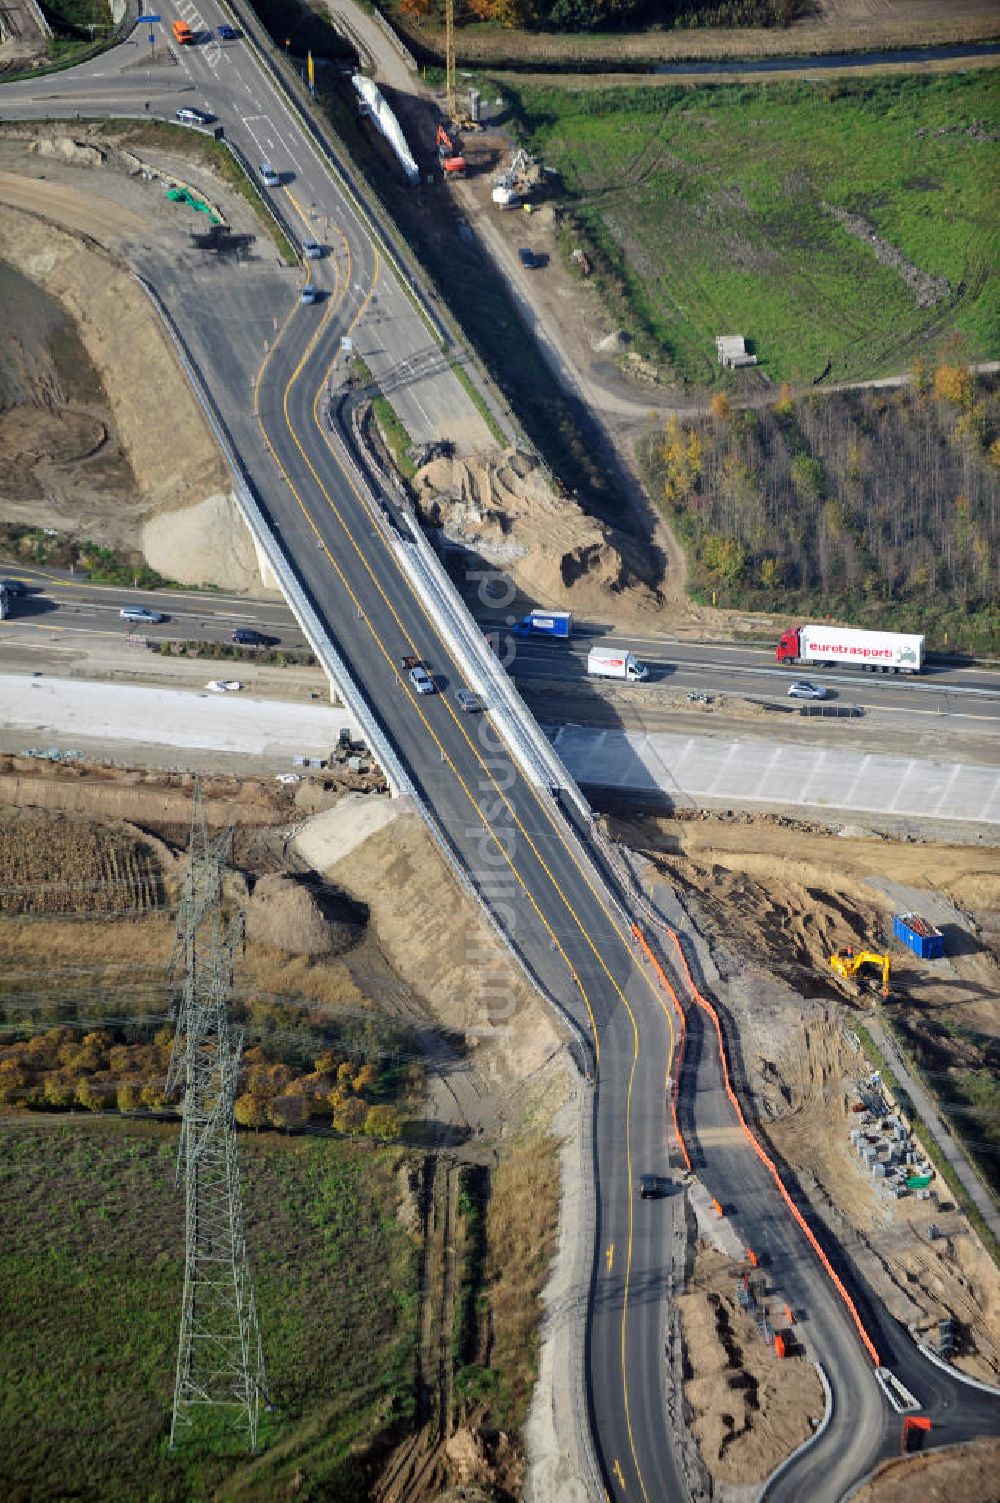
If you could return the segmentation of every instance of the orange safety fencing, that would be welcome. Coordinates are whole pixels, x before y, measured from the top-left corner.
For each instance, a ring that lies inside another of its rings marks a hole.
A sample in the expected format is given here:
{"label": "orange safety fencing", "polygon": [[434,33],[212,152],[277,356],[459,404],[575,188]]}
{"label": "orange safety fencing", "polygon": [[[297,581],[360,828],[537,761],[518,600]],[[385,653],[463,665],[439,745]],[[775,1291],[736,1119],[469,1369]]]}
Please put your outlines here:
{"label": "orange safety fencing", "polygon": [[[774,1164],[746,1122],[740,1105],[731,1085],[727,1056],[719,1017],[713,1006],[702,995],[696,986],[676,932],[668,927],[692,995],[714,1023],[717,1035],[726,1093],[734,1109],[741,1127],[758,1157],[769,1171],[779,1192],[834,1285],[849,1313],[861,1339],[876,1367],[881,1365],[879,1354],[864,1326],[853,1300],[809,1226],[793,1201]],[[637,934],[648,954],[648,946],[636,928]],[[653,959],[659,974],[663,977],[663,970]],[[667,983],[670,992],[676,1002],[676,995]]]}
{"label": "orange safety fencing", "polygon": [[639,943],[673,1002],[679,1019],[679,1041],[675,1051],[672,1066],[672,1079],[670,1097],[670,1105],[675,1135],[681,1151],[686,1171],[690,1172],[693,1167],[686,1143],[680,1129],[677,1113],[677,1099],[680,1071],[682,1066],[686,1034],[686,1025],[683,1008],[662,967],[650,947],[638,925],[633,922],[632,926],[633,934]]}

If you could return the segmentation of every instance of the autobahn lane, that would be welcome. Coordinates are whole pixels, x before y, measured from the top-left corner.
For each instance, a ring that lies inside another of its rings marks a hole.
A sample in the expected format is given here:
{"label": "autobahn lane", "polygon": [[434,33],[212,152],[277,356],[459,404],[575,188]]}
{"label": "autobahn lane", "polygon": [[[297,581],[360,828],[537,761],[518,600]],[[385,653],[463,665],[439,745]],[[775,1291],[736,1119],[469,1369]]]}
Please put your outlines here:
{"label": "autobahn lane", "polygon": [[[1000,676],[978,667],[931,670],[917,678],[904,679],[846,672],[779,667],[770,655],[735,644],[688,644],[589,632],[585,626],[577,626],[569,643],[518,638],[513,674],[526,683],[547,678],[583,686],[588,683],[586,663],[589,647],[613,641],[615,646],[635,653],[650,669],[647,684],[681,692],[708,692],[757,699],[785,699],[792,679],[806,679],[826,688],[830,705],[842,704],[892,712],[957,715],[984,721],[1000,720]],[[495,629],[504,624],[487,617],[483,624]]]}

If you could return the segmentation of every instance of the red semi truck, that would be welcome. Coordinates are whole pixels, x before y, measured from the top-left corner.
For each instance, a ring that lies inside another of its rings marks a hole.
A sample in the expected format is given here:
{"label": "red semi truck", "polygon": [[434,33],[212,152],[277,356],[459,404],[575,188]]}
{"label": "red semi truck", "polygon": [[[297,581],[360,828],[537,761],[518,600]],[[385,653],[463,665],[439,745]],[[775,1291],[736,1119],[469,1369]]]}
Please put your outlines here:
{"label": "red semi truck", "polygon": [[781,637],[776,648],[777,662],[792,665],[825,666],[844,665],[865,671],[887,673],[920,673],[924,664],[924,636],[832,626],[805,625],[787,630]]}

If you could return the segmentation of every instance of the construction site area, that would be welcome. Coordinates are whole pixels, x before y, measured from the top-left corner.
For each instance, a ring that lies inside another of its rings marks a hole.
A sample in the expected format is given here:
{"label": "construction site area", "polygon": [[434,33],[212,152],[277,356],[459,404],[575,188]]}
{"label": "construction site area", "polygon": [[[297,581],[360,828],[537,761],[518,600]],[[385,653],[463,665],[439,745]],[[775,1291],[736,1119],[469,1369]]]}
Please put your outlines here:
{"label": "construction site area", "polygon": [[[246,908],[247,949],[237,968],[236,1016],[249,1030],[258,1129],[288,1145],[346,1142],[354,1156],[371,1152],[384,1207],[393,1206],[409,1250],[393,1277],[418,1280],[414,1324],[395,1331],[407,1356],[394,1380],[417,1406],[402,1431],[377,1426],[363,1464],[374,1496],[390,1503],[450,1496],[448,1488],[484,1488],[483,1497],[520,1497],[526,1460],[521,1435],[541,1334],[542,1292],[553,1271],[561,1192],[556,1147],[575,1131],[562,1045],[549,1015],[514,972],[515,1026],[496,1034],[479,1008],[479,988],[448,935],[476,933],[479,921],[448,879],[422,826],[395,801],[347,788],[325,772],[308,772],[295,784],[218,775],[203,782],[208,826],[235,825],[227,898]],[[937,1028],[943,1039],[929,1083],[944,1087],[955,1075],[988,1082],[996,1037],[1000,860],[994,850],[894,843],[859,828],[835,831],[766,816],[689,816],[676,820],[608,819],[608,829],[657,884],[670,884],[711,952],[717,999],[740,1032],[747,1093],[765,1140],[797,1177],[815,1212],[889,1309],[945,1360],[985,1382],[1000,1378],[1000,1276],[992,1256],[871,1050],[885,1033],[908,1043]],[[0,767],[4,885],[0,931],[6,1025],[40,1030],[33,1057],[5,1050],[3,1132],[9,1142],[30,1130],[43,1159],[60,1104],[87,1104],[87,1121],[117,1120],[159,1133],[165,1104],[151,1043],[157,1014],[167,1008],[165,973],[190,812],[190,776],[7,756]],[[678,1304],[684,1395],[703,1460],[719,1485],[758,1483],[809,1434],[823,1408],[812,1366],[762,1278],[746,1275],[705,1209],[692,1201],[685,1287]],[[890,997],[840,976],[829,960],[891,931],[892,909],[934,913],[947,953],[925,961],[890,941]],[[388,1110],[395,1144],[367,1149],[356,1134],[373,1105]],[[271,1161],[252,1157],[247,1216],[252,1247]],[[953,1117],[970,1146],[995,1130],[995,1114]],[[289,1446],[288,1475],[312,1464],[306,1438]],[[45,1064],[44,1048],[56,1029],[61,1065]],[[31,979],[44,953],[48,980],[42,995]],[[346,1093],[336,1058],[351,1060]],[[21,1316],[17,1340],[27,1339],[32,1319]],[[768,1337],[780,1325],[788,1346]]]}

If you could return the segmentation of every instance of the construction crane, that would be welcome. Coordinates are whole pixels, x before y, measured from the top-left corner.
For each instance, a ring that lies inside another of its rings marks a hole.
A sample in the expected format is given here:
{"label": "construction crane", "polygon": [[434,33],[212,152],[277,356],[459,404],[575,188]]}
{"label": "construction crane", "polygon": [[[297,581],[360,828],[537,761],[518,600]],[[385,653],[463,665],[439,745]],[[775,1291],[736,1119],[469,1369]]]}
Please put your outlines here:
{"label": "construction crane", "polygon": [[454,36],[454,0],[446,0],[445,14],[446,28],[446,88],[447,110],[449,122],[454,126],[459,124],[457,103],[455,45]]}
{"label": "construction crane", "polygon": [[881,975],[881,996],[887,1000],[890,995],[891,956],[887,953],[878,953],[865,951],[855,952],[851,946],[828,957],[829,963],[834,972],[846,981],[854,981],[859,988],[862,983],[859,973],[863,966],[874,966]]}

